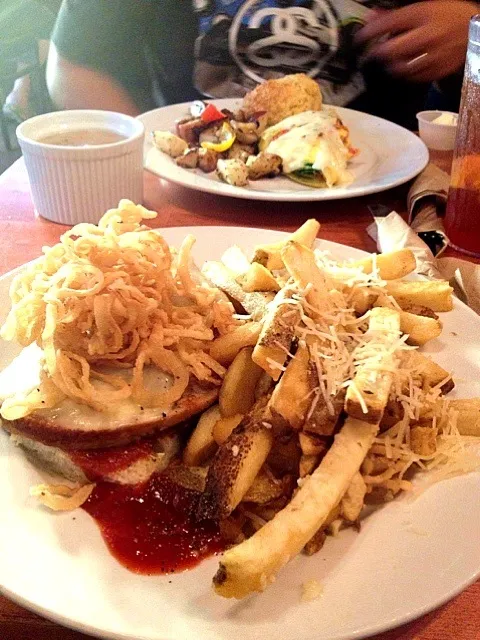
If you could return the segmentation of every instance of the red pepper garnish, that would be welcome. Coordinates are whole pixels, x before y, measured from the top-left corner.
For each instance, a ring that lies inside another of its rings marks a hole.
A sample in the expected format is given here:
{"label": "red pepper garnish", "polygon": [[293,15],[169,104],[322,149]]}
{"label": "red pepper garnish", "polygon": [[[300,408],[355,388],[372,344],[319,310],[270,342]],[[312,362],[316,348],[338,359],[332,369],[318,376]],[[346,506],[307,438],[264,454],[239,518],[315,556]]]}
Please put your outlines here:
{"label": "red pepper garnish", "polygon": [[208,123],[217,121],[223,119],[225,119],[225,115],[219,110],[217,108],[214,104],[208,104],[202,113],[200,117],[203,122]]}

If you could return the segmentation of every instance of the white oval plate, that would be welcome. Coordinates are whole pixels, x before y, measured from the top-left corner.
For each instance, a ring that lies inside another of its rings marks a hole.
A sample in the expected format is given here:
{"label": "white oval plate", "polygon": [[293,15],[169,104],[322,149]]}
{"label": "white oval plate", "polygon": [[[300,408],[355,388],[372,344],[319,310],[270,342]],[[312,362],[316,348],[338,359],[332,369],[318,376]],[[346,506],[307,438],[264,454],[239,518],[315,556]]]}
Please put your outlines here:
{"label": "white oval plate", "polygon": [[[354,181],[345,188],[314,189],[294,182],[284,177],[251,181],[247,187],[235,187],[222,182],[215,173],[205,174],[199,170],[188,170],[177,166],[172,158],[154,148],[151,139],[151,132],[155,130],[174,130],[176,120],[188,115],[190,102],[156,109],[139,116],[145,127],[144,167],[159,177],[186,187],[206,192],[240,198],[271,201],[309,201],[342,199],[376,193],[403,184],[421,172],[428,162],[428,151],[424,143],[410,131],[383,119],[364,113],[344,108],[336,107],[338,114],[350,130],[352,144],[361,151],[348,165],[354,176]],[[225,99],[214,101],[219,108],[237,109],[240,105],[240,100]]]}
{"label": "white oval plate", "polygon": [[[60,623],[105,638],[136,640],[258,640],[345,640],[367,636],[401,624],[423,614],[455,596],[480,574],[480,473],[449,479],[430,488],[413,501],[403,498],[385,506],[364,521],[361,532],[344,531],[336,538],[329,538],[322,550],[312,557],[299,556],[282,570],[277,580],[267,591],[240,602],[222,599],[214,594],[210,585],[219,560],[213,557],[189,572],[167,576],[140,576],[127,571],[110,556],[94,521],[83,511],[55,514],[47,512],[28,497],[29,488],[43,477],[1,433],[0,438],[0,591],[18,603]],[[433,342],[430,349],[439,363],[453,370],[458,382],[456,393],[461,396],[480,395],[480,318],[458,301],[453,312],[442,316],[444,327],[442,338]],[[235,242],[249,251],[254,244],[279,240],[286,234],[266,230],[229,227],[166,228],[163,236],[177,247],[187,232],[198,236],[195,254],[198,263],[219,257],[226,248]],[[301,603],[301,583],[313,577],[323,585],[323,594],[317,601]],[[340,258],[360,258],[364,252],[320,240],[319,245]],[[13,274],[0,278],[0,308],[3,322],[8,306],[8,288]],[[0,367],[4,367],[19,351],[16,346],[2,342]]]}

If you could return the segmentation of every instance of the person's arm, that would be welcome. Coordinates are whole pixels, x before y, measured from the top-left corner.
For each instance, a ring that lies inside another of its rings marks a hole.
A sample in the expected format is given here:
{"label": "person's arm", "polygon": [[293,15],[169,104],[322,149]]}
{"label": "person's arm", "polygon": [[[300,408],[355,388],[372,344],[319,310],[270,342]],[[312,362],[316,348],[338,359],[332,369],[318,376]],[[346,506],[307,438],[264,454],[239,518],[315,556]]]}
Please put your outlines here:
{"label": "person's arm", "polygon": [[140,110],[125,89],[110,76],[103,72],[79,65],[69,61],[58,52],[56,46],[52,43],[50,47],[47,65],[47,84],[50,95],[55,105],[61,109],[76,109],[87,108],[109,110],[123,113],[134,116],[139,114]]}
{"label": "person's arm", "polygon": [[144,40],[149,18],[149,3],[145,0],[64,0],[60,9],[52,36],[52,41],[47,64],[47,83],[53,102],[60,108],[95,108],[119,111],[129,114],[137,114],[150,107],[151,92],[150,81],[145,63]]}
{"label": "person's arm", "polygon": [[357,43],[369,45],[368,55],[383,62],[392,75],[400,76],[414,82],[429,82],[441,79],[463,70],[468,42],[468,31],[470,18],[480,11],[478,3],[465,0],[426,0],[388,11],[376,12],[362,29],[357,33]]}

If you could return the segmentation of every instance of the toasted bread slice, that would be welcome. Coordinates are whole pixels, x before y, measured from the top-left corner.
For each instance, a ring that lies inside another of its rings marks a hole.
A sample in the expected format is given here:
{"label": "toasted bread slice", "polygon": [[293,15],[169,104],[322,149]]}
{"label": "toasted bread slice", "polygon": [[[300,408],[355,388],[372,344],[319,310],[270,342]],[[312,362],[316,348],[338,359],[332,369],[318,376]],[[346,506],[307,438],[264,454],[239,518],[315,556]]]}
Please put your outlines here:
{"label": "toasted bread slice", "polygon": [[125,447],[116,447],[85,452],[84,451],[66,450],[50,446],[23,436],[12,434],[11,439],[15,444],[25,450],[28,458],[37,466],[49,472],[72,482],[83,484],[91,482],[103,481],[124,484],[137,484],[145,482],[155,473],[164,470],[180,448],[180,440],[178,434],[166,433],[154,438],[149,438]]}
{"label": "toasted bread slice", "polygon": [[[51,409],[39,409],[20,419],[9,421],[1,419],[8,431],[54,447],[78,449],[94,449],[125,445],[180,423],[203,411],[216,401],[218,394],[218,387],[209,388],[201,387],[195,383],[190,383],[182,397],[172,406],[156,408],[142,407],[130,398],[120,401],[107,411],[98,411],[88,406],[67,398]],[[40,367],[39,350],[31,350],[29,346],[2,372],[0,382],[0,398],[4,398],[15,390],[19,392],[29,390],[35,386],[34,373],[38,381]],[[170,378],[155,368],[145,368],[145,383],[152,388],[166,388],[170,383]],[[125,375],[125,370],[118,370],[118,376]],[[25,377],[24,371],[31,373]],[[28,377],[28,383],[23,379]]]}
{"label": "toasted bread slice", "polygon": [[205,410],[217,400],[218,388],[204,389],[192,384],[174,406],[163,408],[142,408],[128,400],[117,403],[114,411],[108,413],[96,411],[85,405],[78,404],[68,399],[63,401],[53,409],[38,410],[23,418],[12,421],[2,421],[11,433],[24,436],[50,446],[77,449],[94,449],[125,445],[164,429],[174,426]]}

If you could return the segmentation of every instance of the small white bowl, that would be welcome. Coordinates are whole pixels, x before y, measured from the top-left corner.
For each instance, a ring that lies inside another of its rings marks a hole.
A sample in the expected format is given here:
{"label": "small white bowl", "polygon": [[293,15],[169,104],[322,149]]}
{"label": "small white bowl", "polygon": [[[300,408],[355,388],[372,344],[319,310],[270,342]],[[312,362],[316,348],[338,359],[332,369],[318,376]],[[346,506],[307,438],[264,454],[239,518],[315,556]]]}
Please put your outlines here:
{"label": "small white bowl", "polygon": [[[40,216],[55,222],[72,225],[81,222],[97,223],[105,211],[116,206],[123,197],[140,204],[143,197],[143,144],[145,132],[143,124],[135,118],[119,113],[97,110],[72,110],[49,113],[36,116],[20,124],[17,129],[17,136],[26,163],[35,209]],[[87,129],[104,130],[123,136],[119,141],[83,146],[52,144],[41,140],[56,134],[64,134],[67,138],[69,132]]]}
{"label": "small white bowl", "polygon": [[458,117],[457,113],[435,110],[423,111],[417,114],[417,118],[419,126],[419,133],[421,138],[430,149],[448,151],[453,150],[455,145],[455,140],[457,127],[457,123],[453,124],[444,124],[432,122],[437,118],[443,114],[449,114]]}

